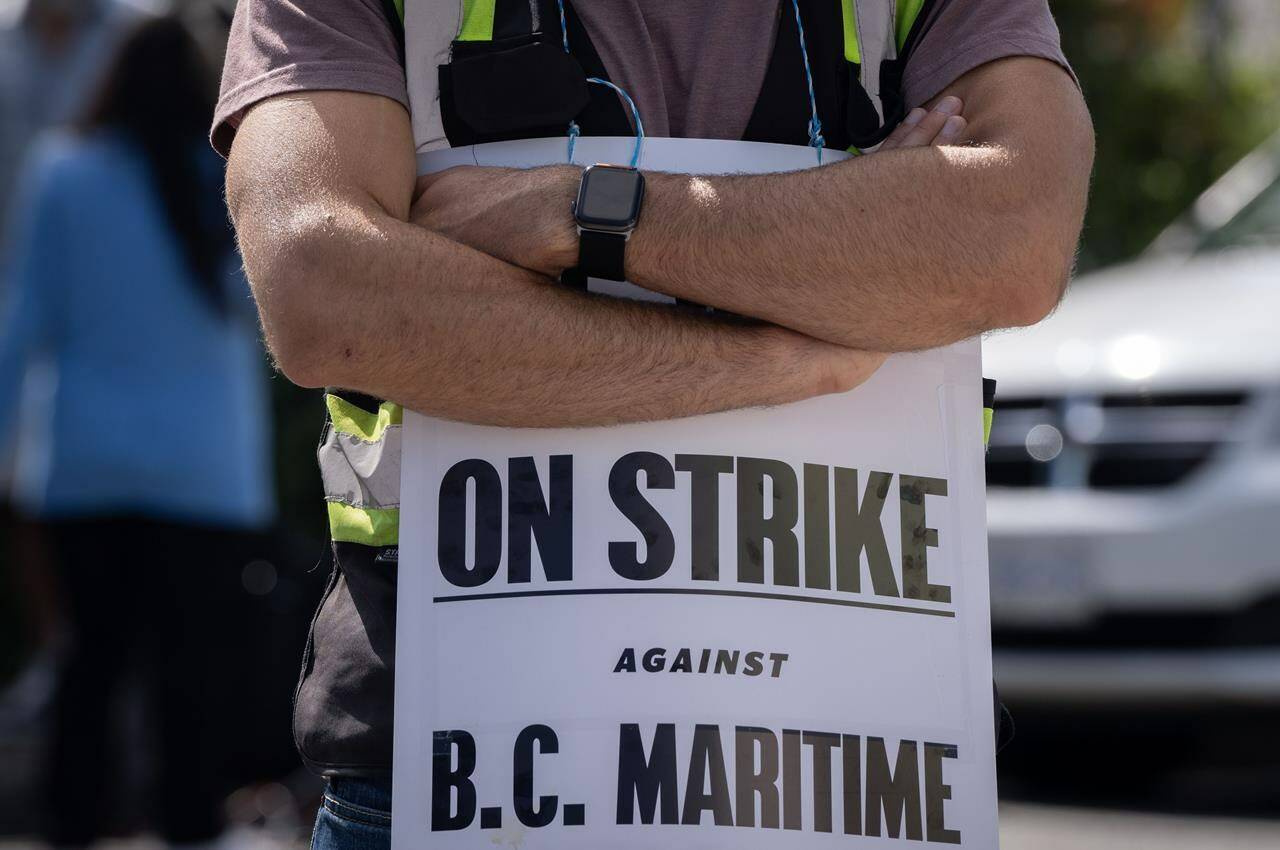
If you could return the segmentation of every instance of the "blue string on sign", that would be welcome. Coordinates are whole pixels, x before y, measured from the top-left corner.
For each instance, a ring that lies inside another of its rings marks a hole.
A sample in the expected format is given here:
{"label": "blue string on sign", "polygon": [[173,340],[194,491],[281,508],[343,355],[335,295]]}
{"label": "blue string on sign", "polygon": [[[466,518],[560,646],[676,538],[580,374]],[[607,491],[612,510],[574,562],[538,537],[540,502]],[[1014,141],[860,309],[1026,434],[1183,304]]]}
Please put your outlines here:
{"label": "blue string on sign", "polygon": [[[624,101],[630,109],[636,130],[636,139],[630,164],[632,168],[637,167],[641,153],[644,137],[643,125],[636,104],[627,92],[612,82],[596,77],[589,77],[586,82],[607,87],[616,92]],[[562,46],[567,55],[570,51],[568,39],[564,0],[557,0],[562,36]],[[576,122],[571,120],[568,129],[568,161],[572,163],[577,139],[580,134],[580,129]],[[810,87],[812,97],[812,84]]]}
{"label": "blue string on sign", "polygon": [[817,150],[818,161],[821,165],[825,140],[822,134],[822,125],[818,115],[816,104],[816,98],[802,20],[800,15],[799,0],[792,0],[797,26],[808,90],[808,94],[811,108],[811,119],[808,129],[810,145]]}
{"label": "blue string on sign", "polygon": [[576,122],[571,120],[568,129],[568,152],[567,156],[570,163],[573,162],[576,141],[580,133],[580,129]]}
{"label": "blue string on sign", "polygon": [[568,40],[566,19],[565,14],[565,9],[563,0],[557,0],[560,22],[562,33],[562,40],[563,48],[566,53],[570,52]]}
{"label": "blue string on sign", "polygon": [[587,82],[607,87],[615,91],[627,104],[631,111],[636,130],[636,139],[630,166],[633,168],[637,167],[644,139],[644,130],[638,109],[629,94],[620,87],[609,81],[593,77],[587,79]]}

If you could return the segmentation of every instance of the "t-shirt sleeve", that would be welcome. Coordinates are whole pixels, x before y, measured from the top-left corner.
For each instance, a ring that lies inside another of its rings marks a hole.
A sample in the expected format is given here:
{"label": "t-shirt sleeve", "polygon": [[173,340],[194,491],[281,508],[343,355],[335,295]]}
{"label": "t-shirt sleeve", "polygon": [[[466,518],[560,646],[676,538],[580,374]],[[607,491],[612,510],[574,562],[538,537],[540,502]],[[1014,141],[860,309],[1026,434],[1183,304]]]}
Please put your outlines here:
{"label": "t-shirt sleeve", "polygon": [[381,0],[240,0],[236,8],[227,47],[220,92],[211,132],[213,147],[226,157],[236,129],[247,108],[265,98],[285,93],[309,90],[345,90],[385,96],[408,106],[406,81],[397,38],[385,14]]}
{"label": "t-shirt sleeve", "polygon": [[936,9],[905,69],[903,82],[905,98],[909,107],[919,106],[929,101],[970,70],[992,61],[1013,56],[1039,57],[1056,63],[1075,79],[1074,74],[1062,50],[1059,32],[1046,0],[944,0]]}

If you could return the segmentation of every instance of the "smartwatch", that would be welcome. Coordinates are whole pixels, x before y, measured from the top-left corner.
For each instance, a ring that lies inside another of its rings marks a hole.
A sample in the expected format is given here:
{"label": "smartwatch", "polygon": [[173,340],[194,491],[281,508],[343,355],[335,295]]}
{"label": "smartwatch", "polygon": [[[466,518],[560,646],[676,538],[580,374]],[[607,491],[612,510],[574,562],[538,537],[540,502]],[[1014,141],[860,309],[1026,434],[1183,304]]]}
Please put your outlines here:
{"label": "smartwatch", "polygon": [[636,168],[597,164],[584,169],[574,210],[580,240],[578,272],[584,276],[620,281],[625,280],[624,267],[625,245],[638,220],[644,194],[644,177]]}

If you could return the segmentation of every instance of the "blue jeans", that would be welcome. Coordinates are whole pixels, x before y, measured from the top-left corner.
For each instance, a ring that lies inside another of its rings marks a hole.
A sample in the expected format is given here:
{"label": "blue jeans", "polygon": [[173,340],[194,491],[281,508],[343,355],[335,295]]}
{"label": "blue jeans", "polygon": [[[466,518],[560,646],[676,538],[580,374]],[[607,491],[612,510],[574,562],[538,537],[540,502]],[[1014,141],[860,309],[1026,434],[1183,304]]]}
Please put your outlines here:
{"label": "blue jeans", "polygon": [[310,850],[389,850],[391,842],[391,781],[340,779],[332,779],[328,783],[316,821]]}

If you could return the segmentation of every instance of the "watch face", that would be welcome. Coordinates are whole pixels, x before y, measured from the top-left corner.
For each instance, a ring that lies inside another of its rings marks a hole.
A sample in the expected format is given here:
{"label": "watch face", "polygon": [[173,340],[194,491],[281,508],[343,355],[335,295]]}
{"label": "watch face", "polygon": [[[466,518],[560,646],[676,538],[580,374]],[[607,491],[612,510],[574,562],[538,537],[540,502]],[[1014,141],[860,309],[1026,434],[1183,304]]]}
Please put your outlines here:
{"label": "watch face", "polygon": [[643,176],[635,169],[596,165],[586,169],[579,194],[576,216],[581,225],[610,229],[627,229],[633,226],[638,218],[643,191]]}

